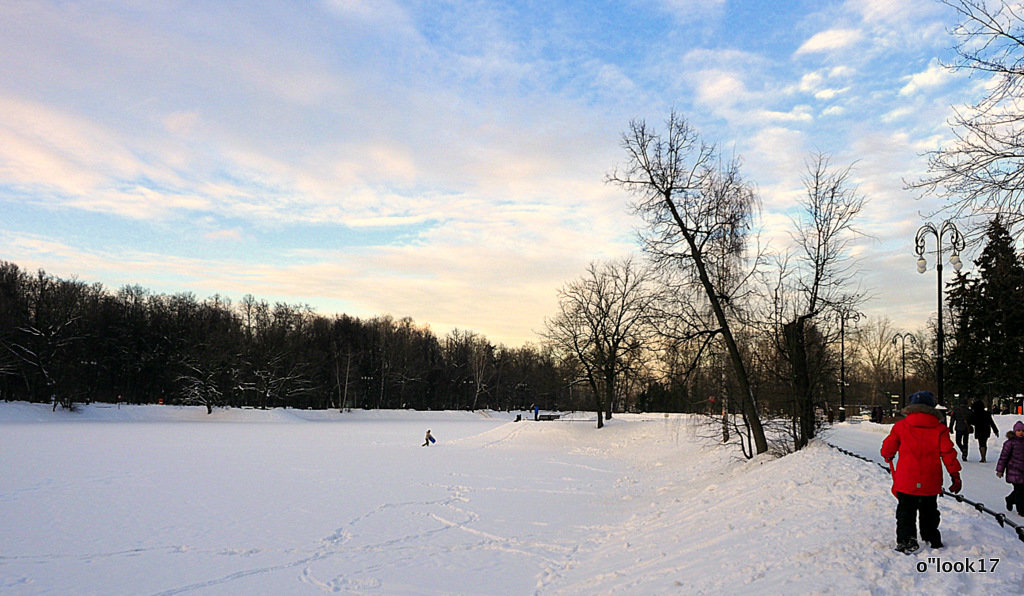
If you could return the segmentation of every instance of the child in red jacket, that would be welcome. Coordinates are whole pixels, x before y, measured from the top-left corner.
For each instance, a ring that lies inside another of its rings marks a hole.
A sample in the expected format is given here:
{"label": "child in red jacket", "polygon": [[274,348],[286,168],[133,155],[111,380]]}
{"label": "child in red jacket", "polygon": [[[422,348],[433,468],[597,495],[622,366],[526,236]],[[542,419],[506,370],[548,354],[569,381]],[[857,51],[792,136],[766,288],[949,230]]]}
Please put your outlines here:
{"label": "child in red jacket", "polygon": [[948,429],[941,421],[941,413],[936,409],[934,396],[930,392],[920,391],[910,396],[910,404],[903,410],[904,418],[894,424],[890,433],[882,443],[881,455],[891,466],[893,458],[899,455],[893,475],[893,492],[898,500],[896,512],[897,551],[910,554],[918,550],[916,517],[920,517],[920,537],[934,548],[943,547],[939,527],[940,516],[937,506],[937,495],[941,493],[943,477],[942,467],[943,463],[952,480],[950,492],[957,493],[961,490],[960,466],[955,448],[949,437]]}

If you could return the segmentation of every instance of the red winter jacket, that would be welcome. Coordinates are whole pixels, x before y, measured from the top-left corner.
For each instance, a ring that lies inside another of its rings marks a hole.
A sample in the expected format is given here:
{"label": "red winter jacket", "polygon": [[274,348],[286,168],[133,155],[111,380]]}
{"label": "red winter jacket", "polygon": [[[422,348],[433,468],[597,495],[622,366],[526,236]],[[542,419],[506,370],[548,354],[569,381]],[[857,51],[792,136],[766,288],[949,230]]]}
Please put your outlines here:
{"label": "red winter jacket", "polygon": [[899,454],[895,470],[893,486],[894,492],[923,496],[939,495],[942,491],[943,477],[942,467],[943,463],[951,476],[958,474],[961,469],[954,446],[949,437],[949,430],[940,420],[938,411],[926,405],[911,405],[904,409],[905,418],[895,423],[890,433],[882,443],[881,456],[888,460]]}

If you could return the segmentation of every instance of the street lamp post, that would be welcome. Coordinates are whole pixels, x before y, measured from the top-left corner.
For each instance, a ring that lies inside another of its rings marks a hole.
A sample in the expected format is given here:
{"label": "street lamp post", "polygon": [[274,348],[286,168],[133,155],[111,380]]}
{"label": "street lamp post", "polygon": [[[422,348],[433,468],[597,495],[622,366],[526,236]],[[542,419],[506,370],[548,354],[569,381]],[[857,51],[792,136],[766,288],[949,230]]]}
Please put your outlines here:
{"label": "street lamp post", "polygon": [[839,422],[844,422],[846,418],[845,403],[845,390],[847,384],[845,378],[845,325],[847,320],[851,320],[856,321],[860,319],[860,313],[848,310],[842,310],[839,312],[840,326],[841,358],[840,379],[839,383],[840,387],[840,405]]}
{"label": "street lamp post", "polygon": [[904,407],[907,395],[906,384],[906,343],[908,338],[912,344],[916,344],[916,338],[912,333],[907,332],[905,333],[897,333],[893,338],[893,346],[900,342],[901,346],[902,380],[902,390],[900,402],[900,408]]}
{"label": "street lamp post", "polygon": [[958,253],[965,248],[965,239],[958,229],[951,221],[947,220],[938,228],[929,222],[924,224],[918,231],[915,240],[915,251],[918,256],[917,265],[918,272],[923,274],[927,269],[927,262],[924,257],[926,245],[926,240],[929,235],[934,236],[936,243],[936,265],[938,285],[937,334],[937,356],[936,367],[937,389],[937,404],[944,404],[943,395],[944,380],[943,373],[943,364],[944,344],[942,284],[943,250],[943,240],[947,240],[951,253],[950,262],[958,273],[963,266]]}

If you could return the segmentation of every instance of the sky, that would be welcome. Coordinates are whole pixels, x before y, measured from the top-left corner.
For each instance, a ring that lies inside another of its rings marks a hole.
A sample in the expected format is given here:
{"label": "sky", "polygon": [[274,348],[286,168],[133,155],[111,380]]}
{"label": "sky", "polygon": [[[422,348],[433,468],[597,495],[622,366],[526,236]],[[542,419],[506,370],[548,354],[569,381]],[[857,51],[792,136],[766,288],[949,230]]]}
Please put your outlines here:
{"label": "sky", "polygon": [[852,251],[871,299],[861,309],[908,329],[921,328],[936,309],[936,275],[916,273],[913,236],[940,204],[904,187],[927,171],[923,153],[949,140],[952,106],[979,100],[986,82],[940,66],[951,57],[953,10],[931,0],[761,1],[649,0],[536,2],[351,0],[295,2],[62,2],[8,0],[0,4],[0,260],[115,289],[134,283],[155,291],[309,304],[320,314],[409,317],[442,335],[454,328],[473,330],[507,346],[540,341],[545,319],[555,315],[559,287],[583,275],[588,264],[637,254],[639,223],[623,190],[604,181],[625,159],[620,137],[634,118],[660,126],[673,108],[727,155],[735,155],[758,190],[764,238],[783,250],[809,156],[817,151],[852,169],[851,177],[868,201]]}

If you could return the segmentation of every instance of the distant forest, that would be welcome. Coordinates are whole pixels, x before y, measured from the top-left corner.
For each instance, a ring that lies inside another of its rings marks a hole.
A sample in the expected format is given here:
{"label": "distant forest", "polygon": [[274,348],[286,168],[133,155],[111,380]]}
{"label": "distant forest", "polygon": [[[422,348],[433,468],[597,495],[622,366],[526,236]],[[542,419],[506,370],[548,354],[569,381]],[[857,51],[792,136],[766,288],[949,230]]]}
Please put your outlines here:
{"label": "distant forest", "polygon": [[[441,338],[408,318],[381,316],[364,321],[347,315],[323,316],[309,307],[261,301],[248,294],[237,304],[216,295],[199,301],[192,293],[157,294],[138,286],[125,286],[113,293],[100,284],[55,278],[41,270],[32,274],[9,262],[0,261],[0,399],[45,402],[68,407],[83,402],[159,403],[241,407],[471,409],[575,408],[587,398],[585,386],[574,382],[579,372],[561,363],[549,349],[530,345],[514,348],[493,344],[475,332],[456,330]],[[678,409],[660,402],[660,409]]]}

